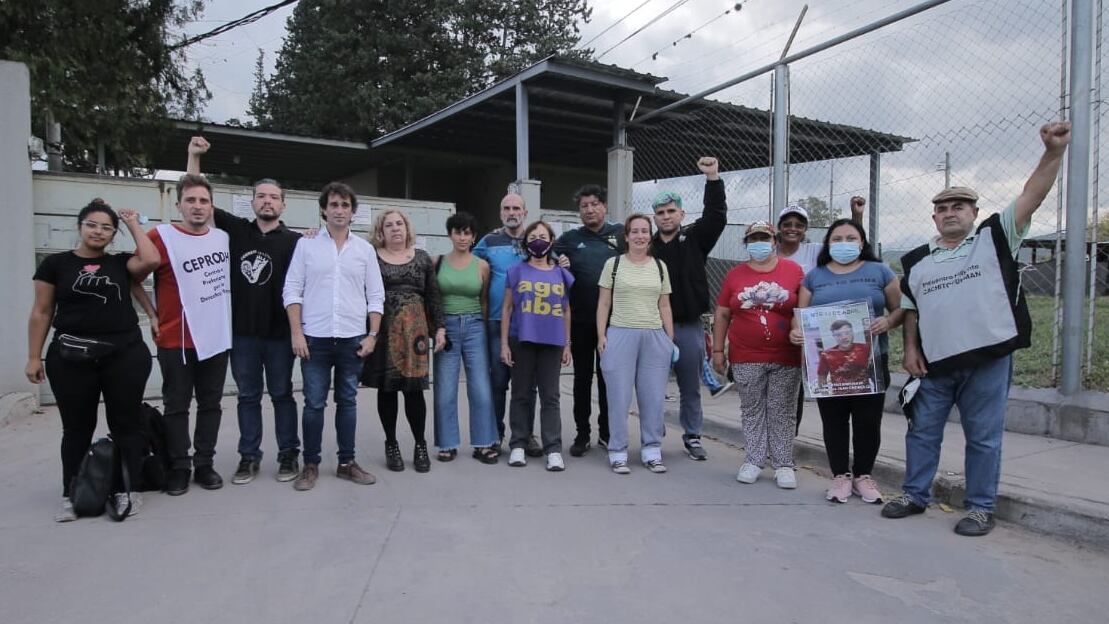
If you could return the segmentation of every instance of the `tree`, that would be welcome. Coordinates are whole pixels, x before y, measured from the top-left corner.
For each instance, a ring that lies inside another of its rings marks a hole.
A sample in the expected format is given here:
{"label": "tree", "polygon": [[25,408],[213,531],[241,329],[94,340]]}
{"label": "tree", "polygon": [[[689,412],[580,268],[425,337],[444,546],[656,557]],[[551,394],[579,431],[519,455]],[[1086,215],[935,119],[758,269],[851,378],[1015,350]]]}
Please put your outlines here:
{"label": "tree", "polygon": [[265,54],[263,49],[259,48],[254,71],[254,86],[248,104],[247,114],[253,119],[253,123],[246,123],[245,127],[257,126],[262,127],[268,126],[270,121],[266,106],[266,81],[264,67]]}
{"label": "tree", "polygon": [[184,50],[174,50],[167,40],[166,32],[198,16],[203,4],[200,0],[101,0],[94,2],[75,2],[71,0],[5,0],[0,3],[0,58],[23,62],[30,70],[33,128],[41,133],[49,116],[62,125],[65,161],[71,169],[94,170],[98,143],[104,144],[110,169],[128,169],[144,165],[144,157],[161,135],[167,115],[196,118],[211,95],[199,70],[188,75],[184,67]]}
{"label": "tree", "polygon": [[[588,19],[590,11],[585,0],[428,0],[419,4],[369,0],[301,0],[289,19],[286,39],[276,61],[276,69],[267,86],[263,105],[250,111],[263,126],[280,131],[366,140],[417,120],[552,53],[568,51],[578,40],[577,19]],[[573,52],[580,57],[590,53],[585,50]]]}
{"label": "tree", "polygon": [[826,201],[814,196],[810,196],[797,202],[802,207],[809,213],[809,227],[827,227],[837,219],[841,217],[839,209],[830,207]]}

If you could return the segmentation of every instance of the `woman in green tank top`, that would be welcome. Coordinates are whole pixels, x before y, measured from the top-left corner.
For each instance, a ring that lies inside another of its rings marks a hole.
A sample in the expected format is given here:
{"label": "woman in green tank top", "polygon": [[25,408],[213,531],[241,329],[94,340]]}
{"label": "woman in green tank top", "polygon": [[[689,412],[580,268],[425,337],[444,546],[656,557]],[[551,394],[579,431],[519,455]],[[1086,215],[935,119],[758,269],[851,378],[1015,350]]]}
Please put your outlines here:
{"label": "woman in green tank top", "polygon": [[499,439],[493,414],[486,330],[490,268],[487,262],[473,255],[470,251],[475,239],[475,220],[470,214],[459,212],[447,219],[446,226],[453,249],[435,260],[437,279],[441,294],[447,334],[447,346],[434,356],[435,443],[438,449],[437,459],[446,462],[455,459],[460,443],[458,390],[461,368],[465,366],[469,417],[470,439],[474,458],[486,464],[496,464],[498,454],[493,447]]}

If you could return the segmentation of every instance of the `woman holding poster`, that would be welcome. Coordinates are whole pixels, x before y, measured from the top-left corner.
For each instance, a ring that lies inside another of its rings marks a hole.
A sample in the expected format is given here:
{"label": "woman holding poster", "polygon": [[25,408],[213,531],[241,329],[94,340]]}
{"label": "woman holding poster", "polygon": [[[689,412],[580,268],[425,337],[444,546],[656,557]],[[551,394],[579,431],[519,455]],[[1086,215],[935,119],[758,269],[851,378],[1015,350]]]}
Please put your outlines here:
{"label": "woman holding poster", "polygon": [[[836,344],[819,352],[815,382],[809,389],[833,390],[817,400],[829,462],[834,479],[826,494],[827,500],[843,503],[854,493],[868,503],[881,503],[881,494],[870,474],[880,445],[880,431],[884,400],[884,388],[889,384],[887,332],[901,323],[899,282],[891,269],[875,257],[862,226],[850,219],[839,219],[828,229],[816,268],[805,277],[798,300],[798,308],[842,303],[845,310],[867,303],[874,318],[860,318],[856,315],[831,321],[829,329]],[[798,346],[806,342],[799,314],[795,319],[791,339]],[[874,342],[863,335],[863,330],[870,336],[876,336],[880,358],[872,357],[870,345]],[[870,382],[872,361],[882,382],[880,388]],[[854,463],[849,468],[850,444],[853,438],[855,447]]]}
{"label": "woman holding poster", "polygon": [[713,333],[713,364],[718,373],[725,373],[724,347],[726,331],[728,340],[728,357],[736,387],[741,397],[741,418],[748,454],[737,475],[740,483],[755,483],[768,460],[774,469],[777,486],[791,490],[797,486],[793,457],[793,442],[796,431],[796,403],[800,381],[800,349],[790,342],[790,326],[803,274],[801,267],[795,262],[776,256],[775,228],[766,221],[757,221],[747,227],[744,240],[750,260],[733,268],[726,277],[717,300]]}

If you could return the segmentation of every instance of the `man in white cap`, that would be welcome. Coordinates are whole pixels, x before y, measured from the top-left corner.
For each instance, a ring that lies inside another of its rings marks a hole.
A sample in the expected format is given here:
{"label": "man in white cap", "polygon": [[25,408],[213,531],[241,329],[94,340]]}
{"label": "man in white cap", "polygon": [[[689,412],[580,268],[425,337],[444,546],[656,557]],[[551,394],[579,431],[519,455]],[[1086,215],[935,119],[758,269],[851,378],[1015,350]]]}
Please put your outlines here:
{"label": "man in white cap", "polygon": [[906,436],[906,471],[902,494],[884,505],[882,516],[897,519],[924,512],[929,502],[932,482],[938,465],[945,424],[953,406],[958,406],[965,437],[966,515],[955,525],[955,533],[972,537],[988,534],[994,526],[994,507],[999,480],[1004,419],[1012,373],[1012,352],[1031,344],[1031,322],[1021,286],[1016,254],[1033,216],[1052,187],[1071,137],[1070,123],[1048,123],[1039,130],[1045,152],[1015,201],[976,227],[978,193],[966,187],[948,188],[933,197],[933,220],[939,236],[903,256],[902,306],[906,311],[904,333],[904,369],[922,381],[912,401],[912,425]]}

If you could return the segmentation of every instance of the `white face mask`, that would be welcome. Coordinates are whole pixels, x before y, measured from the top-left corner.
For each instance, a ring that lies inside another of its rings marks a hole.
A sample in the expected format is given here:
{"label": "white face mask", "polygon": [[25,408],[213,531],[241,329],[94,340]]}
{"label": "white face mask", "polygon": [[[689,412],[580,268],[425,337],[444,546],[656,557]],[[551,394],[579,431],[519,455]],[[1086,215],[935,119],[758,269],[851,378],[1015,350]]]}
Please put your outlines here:
{"label": "white face mask", "polygon": [[756,261],[764,261],[770,256],[773,250],[773,244],[769,241],[754,241],[746,244],[746,249],[750,257]]}

